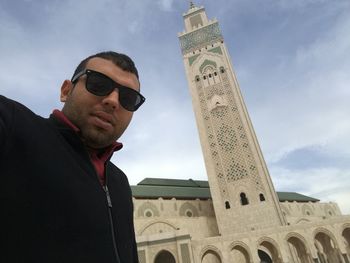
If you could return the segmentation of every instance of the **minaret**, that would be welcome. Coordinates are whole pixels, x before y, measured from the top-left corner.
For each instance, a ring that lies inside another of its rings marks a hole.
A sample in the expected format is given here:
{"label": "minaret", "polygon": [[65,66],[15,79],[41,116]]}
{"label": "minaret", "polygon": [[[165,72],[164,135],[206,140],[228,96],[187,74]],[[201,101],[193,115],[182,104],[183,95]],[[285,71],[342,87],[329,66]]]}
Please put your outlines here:
{"label": "minaret", "polygon": [[244,102],[239,87],[217,20],[208,20],[204,7],[197,7],[191,2],[189,11],[183,15],[185,27],[185,31],[179,34],[180,43],[198,129],[215,211],[219,229],[221,235],[231,234],[284,225],[285,221],[281,212],[277,195],[275,191]]}

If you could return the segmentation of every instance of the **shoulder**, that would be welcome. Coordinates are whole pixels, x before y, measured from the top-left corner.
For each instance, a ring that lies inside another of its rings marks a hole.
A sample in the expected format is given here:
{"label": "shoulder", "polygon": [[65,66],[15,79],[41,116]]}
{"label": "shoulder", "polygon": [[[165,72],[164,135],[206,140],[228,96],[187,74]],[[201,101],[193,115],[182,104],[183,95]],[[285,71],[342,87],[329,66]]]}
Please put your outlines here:
{"label": "shoulder", "polygon": [[23,105],[17,102],[6,97],[2,95],[0,95],[0,105],[3,106],[8,106],[12,105],[13,106],[17,105],[19,106],[23,106]]}
{"label": "shoulder", "polygon": [[16,102],[5,97],[1,95],[0,96],[0,112],[1,116],[11,113],[13,111],[16,104]]}
{"label": "shoulder", "polygon": [[21,118],[21,112],[31,112],[30,110],[23,105],[15,101],[0,95],[0,123],[3,129],[11,127],[17,118]]}
{"label": "shoulder", "polygon": [[30,116],[37,116],[23,105],[15,101],[0,95],[0,149],[2,149],[1,153],[4,154],[5,150],[4,149],[10,147],[14,141],[18,141],[17,138],[21,138],[25,136],[18,137],[18,134],[22,134],[28,130],[28,126],[23,122],[27,121],[29,124],[33,123],[33,117]]}
{"label": "shoulder", "polygon": [[37,115],[28,108],[20,103],[0,95],[0,140],[6,140],[6,138],[15,138],[19,134],[22,138],[26,134],[33,131],[33,129],[40,130],[41,125],[45,119]]}
{"label": "shoulder", "polygon": [[21,113],[24,114],[36,116],[31,110],[22,104],[16,101],[10,99],[4,96],[0,95],[0,111],[1,117],[12,117],[16,112],[16,115]]}

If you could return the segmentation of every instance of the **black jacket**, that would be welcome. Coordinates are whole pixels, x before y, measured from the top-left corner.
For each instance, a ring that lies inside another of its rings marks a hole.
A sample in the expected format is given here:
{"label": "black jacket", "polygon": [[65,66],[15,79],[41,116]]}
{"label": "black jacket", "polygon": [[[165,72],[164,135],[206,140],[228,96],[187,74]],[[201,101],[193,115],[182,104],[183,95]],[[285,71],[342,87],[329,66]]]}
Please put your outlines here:
{"label": "black jacket", "polygon": [[106,166],[106,178],[111,200],[112,208],[108,205],[106,192],[100,184],[97,175],[83,144],[75,132],[52,116],[48,119],[37,116],[21,104],[0,96],[0,223],[0,262],[7,263],[74,263],[111,263],[117,262],[114,243],[122,263],[138,262],[133,223],[133,207],[130,187],[125,174],[109,161]]}

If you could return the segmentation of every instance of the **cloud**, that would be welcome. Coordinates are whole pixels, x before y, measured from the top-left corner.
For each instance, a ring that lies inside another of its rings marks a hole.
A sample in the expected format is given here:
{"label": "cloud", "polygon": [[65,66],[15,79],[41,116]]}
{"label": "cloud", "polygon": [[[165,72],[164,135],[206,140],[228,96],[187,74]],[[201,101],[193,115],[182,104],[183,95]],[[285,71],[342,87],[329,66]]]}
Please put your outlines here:
{"label": "cloud", "polygon": [[158,0],[159,5],[161,9],[161,10],[166,11],[168,12],[173,10],[173,1],[175,0]]}
{"label": "cloud", "polygon": [[315,168],[300,170],[291,170],[276,166],[270,166],[270,172],[272,176],[275,187],[278,191],[287,191],[298,192],[319,199],[323,202],[338,202],[339,205],[343,213],[350,214],[350,205],[348,201],[350,180],[350,169],[326,168]]}
{"label": "cloud", "polygon": [[330,155],[325,147],[315,146],[313,146],[298,149],[289,152],[284,156],[276,163],[273,163],[273,165],[276,165],[291,169],[292,170],[301,170],[314,168],[319,167],[331,167],[334,165],[339,166],[339,156],[334,156]]}
{"label": "cloud", "polygon": [[[349,151],[343,145],[349,142],[350,125],[346,118],[350,113],[348,105],[350,78],[347,73],[350,68],[350,43],[348,34],[344,34],[344,30],[350,23],[350,19],[346,16],[341,16],[329,32],[322,34],[313,42],[298,49],[294,56],[289,58],[280,69],[273,68],[267,71],[272,75],[266,79],[270,84],[259,103],[259,108],[254,105],[249,109],[253,109],[252,117],[260,135],[268,140],[268,147],[263,143],[269,161],[276,161],[291,151],[315,145],[333,145],[336,140],[339,150],[346,155]],[[274,69],[282,75],[272,73]],[[267,122],[272,125],[268,130]]]}

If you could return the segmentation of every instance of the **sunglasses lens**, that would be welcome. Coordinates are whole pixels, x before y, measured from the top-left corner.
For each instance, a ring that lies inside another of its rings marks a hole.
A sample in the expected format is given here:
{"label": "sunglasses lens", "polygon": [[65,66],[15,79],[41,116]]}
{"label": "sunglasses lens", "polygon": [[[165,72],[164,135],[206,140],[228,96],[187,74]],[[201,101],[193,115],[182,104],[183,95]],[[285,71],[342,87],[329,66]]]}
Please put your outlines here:
{"label": "sunglasses lens", "polygon": [[112,92],[114,89],[114,85],[115,85],[113,81],[103,75],[96,72],[92,72],[88,74],[87,79],[86,86],[87,90],[95,95],[100,96],[105,96]]}
{"label": "sunglasses lens", "polygon": [[126,109],[130,111],[135,111],[138,107],[139,103],[141,102],[141,98],[139,94],[135,91],[134,90],[129,88],[123,87],[124,88],[119,88],[119,94],[120,98],[119,99],[122,106]]}

